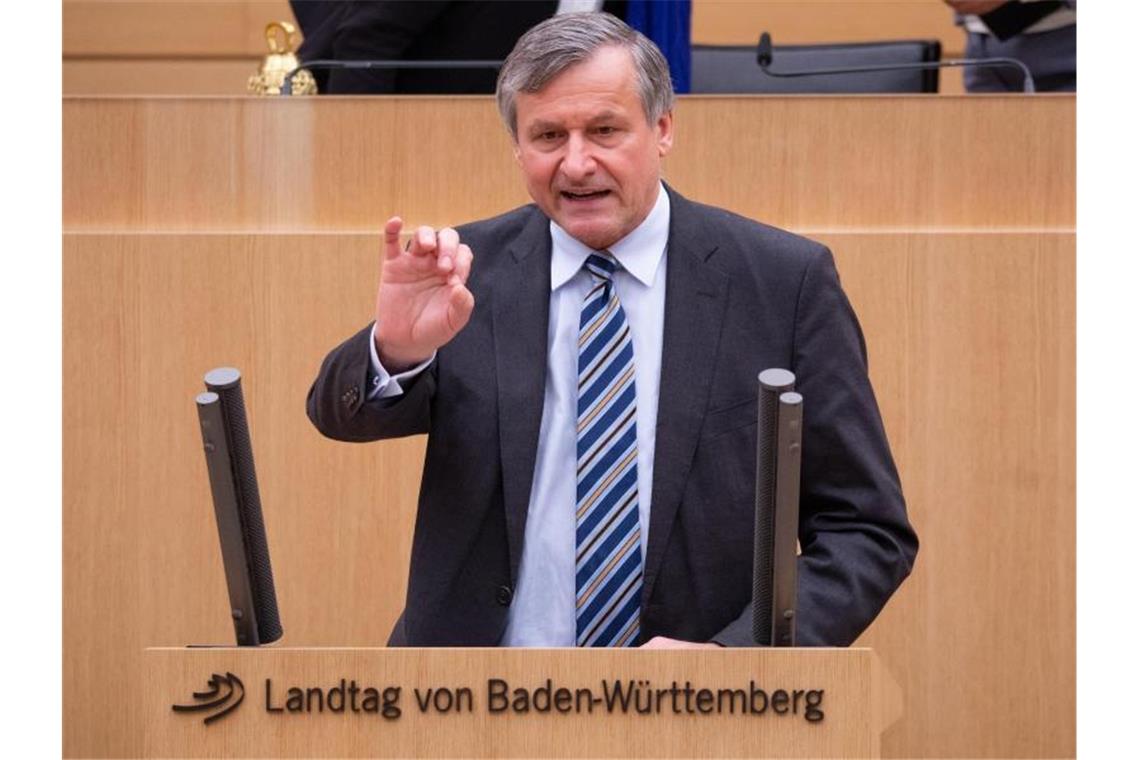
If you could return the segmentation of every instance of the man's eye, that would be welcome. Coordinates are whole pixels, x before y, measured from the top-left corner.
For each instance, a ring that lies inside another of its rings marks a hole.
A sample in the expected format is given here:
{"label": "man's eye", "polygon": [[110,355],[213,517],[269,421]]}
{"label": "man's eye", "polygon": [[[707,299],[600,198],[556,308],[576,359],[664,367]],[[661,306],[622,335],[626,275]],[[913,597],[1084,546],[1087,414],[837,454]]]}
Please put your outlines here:
{"label": "man's eye", "polygon": [[554,131],[549,131],[541,133],[537,138],[542,141],[555,141],[558,137],[558,133]]}
{"label": "man's eye", "polygon": [[595,129],[596,134],[603,136],[608,136],[613,134],[617,131],[614,127],[610,126],[600,126]]}

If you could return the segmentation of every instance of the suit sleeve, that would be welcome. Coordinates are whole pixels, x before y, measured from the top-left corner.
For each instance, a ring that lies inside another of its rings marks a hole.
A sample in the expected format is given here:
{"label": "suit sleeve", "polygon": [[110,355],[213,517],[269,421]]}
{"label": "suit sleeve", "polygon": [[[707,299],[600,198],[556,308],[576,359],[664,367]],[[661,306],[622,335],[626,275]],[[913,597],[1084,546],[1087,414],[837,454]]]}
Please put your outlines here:
{"label": "suit sleeve", "polygon": [[371,358],[372,326],[370,325],[333,350],[325,359],[307,397],[307,413],[316,428],[325,436],[339,441],[364,442],[427,433],[431,419],[431,403],[436,387],[436,362],[404,384],[403,395],[367,401]]}
{"label": "suit sleeve", "polygon": [[[849,646],[872,621],[911,570],[918,550],[918,539],[908,521],[900,484],[868,374],[864,338],[852,307],[843,293],[830,251],[821,247],[805,269],[796,309],[793,358],[798,390],[804,397],[804,425],[801,482],[796,639],[800,646]],[[751,606],[711,640],[725,646],[751,646]]]}

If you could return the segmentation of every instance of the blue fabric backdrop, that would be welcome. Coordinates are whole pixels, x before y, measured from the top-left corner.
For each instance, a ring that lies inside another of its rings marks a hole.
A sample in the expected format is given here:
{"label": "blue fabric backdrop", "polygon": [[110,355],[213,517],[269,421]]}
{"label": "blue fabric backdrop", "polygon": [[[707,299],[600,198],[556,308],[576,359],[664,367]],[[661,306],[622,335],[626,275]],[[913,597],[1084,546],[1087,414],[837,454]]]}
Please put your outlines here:
{"label": "blue fabric backdrop", "polygon": [[663,52],[669,65],[675,91],[679,93],[688,93],[690,89],[691,58],[690,37],[691,0],[629,0],[626,13],[628,24],[654,41]]}

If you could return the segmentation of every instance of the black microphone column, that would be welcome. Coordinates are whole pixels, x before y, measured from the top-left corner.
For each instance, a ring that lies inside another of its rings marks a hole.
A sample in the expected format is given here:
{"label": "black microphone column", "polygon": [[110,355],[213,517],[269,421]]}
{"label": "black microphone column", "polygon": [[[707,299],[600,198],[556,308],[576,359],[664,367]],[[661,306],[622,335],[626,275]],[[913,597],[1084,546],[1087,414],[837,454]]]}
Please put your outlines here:
{"label": "black microphone column", "polygon": [[795,646],[796,573],[796,543],[798,534],[800,463],[802,428],[802,397],[793,391],[795,382],[794,374],[784,369],[768,369],[759,374],[759,386],[755,515],[752,634],[754,643],[763,646]]}
{"label": "black microphone column", "polygon": [[196,398],[231,605],[231,611],[238,645],[253,646],[277,641],[283,634],[278,608],[247,419],[239,371],[232,368],[217,368],[205,375],[207,391]]}

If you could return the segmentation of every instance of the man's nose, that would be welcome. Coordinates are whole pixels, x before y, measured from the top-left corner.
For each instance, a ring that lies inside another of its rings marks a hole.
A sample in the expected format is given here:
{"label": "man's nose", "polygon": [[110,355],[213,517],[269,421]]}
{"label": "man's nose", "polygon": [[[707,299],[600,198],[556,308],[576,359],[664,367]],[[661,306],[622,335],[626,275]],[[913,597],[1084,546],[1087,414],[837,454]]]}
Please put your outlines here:
{"label": "man's nose", "polygon": [[566,145],[566,153],[562,163],[562,170],[565,176],[572,181],[579,181],[591,175],[596,170],[596,165],[590,144],[581,135],[570,135]]}

